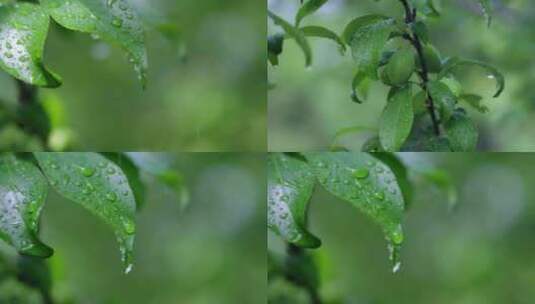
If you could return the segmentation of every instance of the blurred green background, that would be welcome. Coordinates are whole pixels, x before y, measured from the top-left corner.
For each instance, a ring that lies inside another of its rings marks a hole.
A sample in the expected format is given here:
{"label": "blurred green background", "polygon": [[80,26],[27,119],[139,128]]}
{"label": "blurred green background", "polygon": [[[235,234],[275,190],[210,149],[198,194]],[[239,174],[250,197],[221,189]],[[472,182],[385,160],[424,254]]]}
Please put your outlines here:
{"label": "blurred green background", "polygon": [[[450,173],[458,190],[459,200],[456,209],[449,211],[445,194],[424,183],[415,183],[415,198],[405,217],[404,229],[406,238],[401,252],[402,268],[397,274],[392,274],[385,240],[379,227],[349,204],[336,198],[317,186],[312,200],[309,216],[311,232],[323,240],[322,248],[312,251],[319,266],[322,283],[321,292],[326,303],[348,304],[377,303],[436,303],[452,304],[533,303],[535,292],[533,285],[535,278],[535,268],[533,232],[535,227],[535,190],[531,186],[535,181],[535,155],[518,153],[403,153],[402,158],[412,169],[436,167]],[[280,253],[284,248],[279,238],[270,233],[268,239],[268,248]]]}
{"label": "blurred green background", "polygon": [[[484,103],[491,110],[486,115],[470,110],[470,116],[474,117],[481,133],[479,148],[486,151],[535,151],[535,89],[533,82],[535,75],[535,6],[529,0],[493,0],[495,11],[492,25],[488,29],[476,0],[443,1],[442,6],[442,17],[429,20],[430,40],[441,52],[443,56],[458,56],[480,60],[494,65],[504,74],[506,81],[506,91],[497,99],[492,98],[495,88],[494,80],[486,78],[480,69],[467,69],[460,79],[467,93],[478,93],[484,97]],[[268,66],[268,79],[277,86],[268,92],[268,146],[271,151],[327,150],[337,131],[343,128],[357,126],[377,128],[379,117],[386,102],[386,86],[375,82],[371,87],[369,96],[363,105],[354,104],[349,97],[352,78],[356,71],[349,51],[341,57],[337,45],[331,41],[319,39],[310,39],[313,52],[313,66],[306,70],[302,52],[292,40],[287,42],[278,67]],[[329,0],[318,12],[305,20],[302,25],[324,25],[340,34],[352,18],[367,14],[374,13],[400,17],[402,9],[398,1],[370,1]],[[268,6],[274,12],[291,21],[297,10],[299,1],[268,0]],[[339,143],[349,148],[358,150],[371,133],[346,135]],[[268,21],[268,33],[281,32],[278,28]]]}
{"label": "blurred green background", "polygon": [[[74,150],[121,151],[264,151],[266,146],[265,43],[265,4],[258,1],[180,0],[134,0],[133,3],[149,26],[146,34],[149,62],[148,89],[143,91],[131,66],[122,50],[82,33],[66,31],[54,23],[51,27],[45,51],[45,64],[63,77],[64,83],[59,89],[42,89],[40,93],[62,131],[59,135],[70,133],[77,144]],[[8,75],[0,72],[0,99],[7,104],[15,101],[15,87]],[[164,24],[180,33],[169,40],[152,26],[158,24]]]}
{"label": "blurred green background", "polygon": [[[185,153],[174,155],[164,154],[160,156],[175,163],[176,169],[183,174],[190,194],[190,205],[182,210],[174,193],[160,184],[149,182],[144,208],[138,212],[134,270],[128,275],[123,274],[118,247],[112,232],[107,226],[80,206],[51,192],[42,216],[42,240],[55,249],[55,254],[49,261],[52,273],[54,303],[87,303],[120,304],[124,303],[165,304],[187,303],[191,304],[236,303],[237,298],[246,303],[265,303],[266,269],[266,251],[265,158],[263,154]],[[15,254],[1,242],[0,252]]]}

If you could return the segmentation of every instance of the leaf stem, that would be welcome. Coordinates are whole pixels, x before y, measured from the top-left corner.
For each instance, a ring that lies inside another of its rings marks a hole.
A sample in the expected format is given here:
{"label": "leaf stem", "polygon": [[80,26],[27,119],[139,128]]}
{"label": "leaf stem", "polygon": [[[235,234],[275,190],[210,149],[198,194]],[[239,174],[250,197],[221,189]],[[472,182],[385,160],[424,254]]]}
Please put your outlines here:
{"label": "leaf stem", "polygon": [[20,105],[27,105],[35,103],[37,98],[37,90],[35,87],[20,80],[16,79],[15,81],[16,81],[18,92],[18,101]]}
{"label": "leaf stem", "polygon": [[[301,278],[296,278],[289,273],[286,274],[286,280],[290,281],[299,286],[303,287],[307,292],[310,298],[311,304],[322,304],[321,298],[317,290],[314,286],[310,286],[309,284],[303,284]],[[289,243],[287,246],[287,251],[288,259],[305,259],[305,250],[295,245]]]}
{"label": "leaf stem", "polygon": [[16,122],[19,127],[32,135],[36,135],[40,141],[45,150],[48,149],[48,139],[46,133],[40,132],[28,131],[28,128],[32,129],[28,124],[27,119],[21,118],[19,113],[26,109],[32,109],[38,101],[38,94],[37,87],[26,83],[18,79],[15,79],[16,85],[17,85],[19,110],[16,114]]}
{"label": "leaf stem", "polygon": [[[418,73],[422,81],[421,86],[426,93],[427,97],[426,103],[428,111],[431,117],[434,132],[436,136],[441,136],[440,123],[436,115],[435,111],[435,107],[433,99],[429,92],[428,87],[429,78],[427,65],[423,51],[422,44],[418,35],[414,32],[411,34],[405,34],[403,37],[410,42],[416,51],[422,68]],[[405,23],[408,24],[414,23],[416,19],[417,13],[416,9],[414,8],[411,9],[410,4],[405,0],[400,0],[405,10]]]}

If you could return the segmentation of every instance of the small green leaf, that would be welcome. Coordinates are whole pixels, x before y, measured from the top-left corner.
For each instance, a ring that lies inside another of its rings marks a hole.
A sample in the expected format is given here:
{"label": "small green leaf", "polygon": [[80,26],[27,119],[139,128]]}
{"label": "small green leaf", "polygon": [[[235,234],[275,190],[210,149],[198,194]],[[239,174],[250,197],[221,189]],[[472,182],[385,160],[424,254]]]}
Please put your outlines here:
{"label": "small green leaf", "polygon": [[288,36],[294,39],[300,47],[304,53],[305,57],[306,66],[310,66],[312,62],[312,54],[310,46],[308,42],[304,33],[298,28],[293,26],[289,23],[283,19],[272,12],[268,10],[268,16],[272,19],[274,23],[282,28]]}
{"label": "small green leaf", "polygon": [[324,27],[318,26],[308,26],[301,28],[301,30],[305,36],[310,37],[315,37],[324,38],[332,40],[338,44],[341,52],[345,52],[346,48],[345,44],[343,42],[339,36],[334,32]]}
{"label": "small green leaf", "polygon": [[385,16],[375,15],[367,15],[355,19],[348,24],[345,29],[342,38],[351,48],[353,57],[357,65],[358,71],[364,73],[373,79],[377,79],[377,68],[381,59],[382,54],[390,34],[393,30],[394,20]]}
{"label": "small green leaf", "polygon": [[44,87],[57,87],[61,85],[61,79],[51,71],[47,70],[42,61],[45,42],[48,33],[49,19],[47,13],[39,5],[27,3],[18,3],[0,6],[0,51],[0,67],[14,77],[33,85]]}
{"label": "small green leaf", "polygon": [[438,76],[438,79],[440,79],[452,72],[459,67],[466,66],[470,66],[474,65],[483,68],[487,73],[487,77],[496,80],[497,90],[493,97],[499,97],[503,91],[505,87],[505,80],[502,74],[494,67],[488,64],[474,60],[467,59],[463,59],[456,57],[452,57],[447,60],[444,64],[441,71]]}
{"label": "small green leaf", "polygon": [[300,23],[302,19],[309,15],[313,14],[315,12],[329,0],[309,0],[303,5],[302,5],[297,14],[296,17],[295,21],[296,27],[299,27]]}
{"label": "small green leaf", "polygon": [[367,78],[365,74],[361,72],[357,72],[353,78],[351,88],[351,97],[352,101],[356,103],[361,104],[363,103],[363,98],[359,96],[359,91],[362,92],[362,90],[359,90],[359,86],[360,88],[364,82],[368,79]]}
{"label": "small green leaf", "polygon": [[39,0],[55,21],[66,28],[77,31],[88,33],[101,38],[113,44],[119,45],[128,55],[129,59],[133,65],[144,88],[146,84],[146,76],[148,63],[144,40],[144,30],[141,22],[137,14],[127,0]]}
{"label": "small green leaf", "polygon": [[471,152],[475,151],[478,141],[478,131],[476,127],[473,122],[469,119],[465,113],[461,111],[457,111],[453,116],[445,125],[446,132],[450,143],[450,146],[454,152]]}
{"label": "small green leaf", "polygon": [[465,102],[467,104],[481,113],[486,113],[489,111],[488,107],[482,104],[482,96],[481,96],[474,94],[461,94],[459,97],[460,100]]}
{"label": "small green leaf", "polygon": [[42,170],[56,191],[63,196],[79,204],[104,221],[114,229],[119,243],[126,274],[132,269],[132,254],[135,231],[135,216],[136,206],[135,199],[127,178],[120,167],[98,153],[58,153],[38,152],[34,154]]}
{"label": "small green leaf", "polygon": [[44,244],[38,239],[39,225],[39,217],[47,195],[48,189],[47,181],[36,166],[30,161],[17,158],[13,153],[2,153],[0,156],[0,238],[12,245],[22,254],[40,257],[48,257],[53,254],[53,250]]}
{"label": "small green leaf", "polygon": [[335,152],[337,153],[304,153],[317,178],[327,191],[341,199],[349,202],[373,220],[382,228],[391,249],[391,258],[394,265],[394,271],[398,271],[400,266],[399,255],[399,248],[403,241],[403,234],[401,225],[404,208],[404,199],[396,177],[392,170],[382,162],[366,153]]}
{"label": "small green leaf", "polygon": [[321,241],[306,230],[306,217],[310,198],[314,187],[315,179],[308,165],[303,161],[281,153],[273,153],[268,156],[268,227],[287,241],[301,247],[312,248],[316,248],[321,245]]}
{"label": "small green leaf", "polygon": [[411,29],[413,32],[413,33],[417,35],[421,42],[424,42],[422,43],[427,44],[429,41],[428,30],[426,24],[422,21],[418,21],[416,22],[411,24]]}
{"label": "small green leaf", "polygon": [[440,112],[442,120],[445,123],[450,119],[453,114],[455,108],[456,102],[456,98],[447,85],[439,81],[430,81],[428,84],[428,91],[433,100],[438,108]]}
{"label": "small green leaf", "polygon": [[379,135],[382,147],[387,151],[398,151],[402,146],[410,134],[413,125],[414,115],[411,91],[410,87],[403,87],[405,88],[396,89],[392,96],[389,99],[380,119]]}

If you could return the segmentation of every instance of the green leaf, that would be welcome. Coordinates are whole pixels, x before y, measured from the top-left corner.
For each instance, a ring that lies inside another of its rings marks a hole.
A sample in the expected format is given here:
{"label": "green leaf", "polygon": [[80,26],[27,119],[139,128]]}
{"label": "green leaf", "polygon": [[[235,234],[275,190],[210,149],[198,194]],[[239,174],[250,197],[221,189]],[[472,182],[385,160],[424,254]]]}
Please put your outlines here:
{"label": "green leaf", "polygon": [[379,135],[382,147],[387,151],[398,151],[402,146],[410,134],[413,125],[414,115],[412,100],[411,90],[408,86],[403,88],[397,89],[389,99],[380,119]]}
{"label": "green leaf", "polygon": [[332,40],[338,44],[341,52],[345,52],[346,48],[345,44],[343,42],[339,36],[334,32],[324,27],[320,26],[308,26],[301,28],[301,30],[305,36],[310,37],[315,37],[324,38]]}
{"label": "green leaf", "polygon": [[322,153],[315,153],[304,153],[317,178],[327,191],[341,199],[349,202],[369,217],[381,227],[388,241],[391,252],[391,258],[394,265],[394,271],[399,270],[399,248],[404,239],[401,225],[404,208],[404,199],[396,177],[392,170],[382,162],[367,153],[352,153],[348,152]]}
{"label": "green leaf", "polygon": [[132,269],[132,254],[135,231],[135,216],[136,206],[135,199],[127,178],[120,167],[98,153],[60,153],[38,152],[34,154],[42,170],[56,191],[63,196],[79,204],[104,221],[113,228],[119,242],[126,274]]}
{"label": "green leaf", "polygon": [[452,118],[445,124],[446,133],[450,142],[450,146],[454,152],[471,152],[475,151],[478,141],[478,131],[476,127],[473,122],[469,119],[465,113],[461,111],[456,111]]}
{"label": "green leaf", "polygon": [[61,85],[61,79],[55,74],[47,69],[42,62],[44,46],[48,31],[49,21],[48,15],[39,5],[27,3],[18,3],[0,6],[0,41],[2,42],[0,46],[0,67],[14,77],[30,84],[43,87],[57,87]]}
{"label": "green leaf", "polygon": [[428,91],[434,102],[436,106],[440,111],[441,117],[443,122],[447,122],[453,114],[455,108],[456,102],[456,98],[447,85],[439,81],[430,81],[428,84]]}
{"label": "green leaf", "polygon": [[146,50],[144,40],[144,30],[141,22],[137,14],[127,0],[39,0],[56,22],[68,29],[88,33],[101,38],[113,44],[119,45],[128,55],[129,59],[133,64],[143,87],[146,85],[146,76],[148,64]]}
{"label": "green leaf", "polygon": [[481,113],[486,113],[489,111],[488,107],[482,104],[482,96],[481,96],[474,94],[461,94],[459,97],[460,100],[465,102],[467,104]]}
{"label": "green leaf", "polygon": [[493,97],[499,97],[503,91],[505,87],[505,80],[502,74],[494,67],[488,64],[479,61],[467,59],[463,59],[456,57],[452,57],[447,60],[444,64],[441,71],[438,76],[438,80],[444,77],[448,74],[452,72],[459,67],[466,66],[477,66],[483,68],[486,72],[488,78],[496,79],[497,90]]}
{"label": "green leaf", "polygon": [[312,54],[310,46],[303,32],[272,12],[268,10],[268,16],[272,19],[274,23],[282,28],[288,36],[294,39],[300,47],[304,53],[305,57],[306,66],[310,66],[312,62]]}
{"label": "green leaf", "polygon": [[428,29],[426,25],[423,21],[418,21],[414,23],[409,24],[413,33],[417,35],[421,42],[428,45],[429,39]]}
{"label": "green leaf", "polygon": [[408,176],[408,171],[406,167],[403,163],[395,154],[382,152],[383,153],[372,153],[371,155],[381,161],[389,167],[395,175],[403,196],[406,210],[409,207],[412,201],[413,192],[413,188]]}
{"label": "green leaf", "polygon": [[112,161],[118,166],[120,167],[126,176],[131,187],[135,198],[136,204],[136,209],[139,210],[144,205],[145,197],[145,187],[141,179],[140,173],[138,167],[134,163],[128,156],[123,153],[113,152],[109,152],[107,153],[103,153],[103,155]]}
{"label": "green leaf", "polygon": [[367,15],[355,19],[348,24],[345,29],[342,38],[352,49],[352,55],[357,65],[358,71],[362,72],[373,79],[377,79],[377,68],[381,59],[382,54],[389,36],[393,30],[394,20],[385,16],[375,15]]}
{"label": "green leaf", "polygon": [[363,103],[363,98],[359,97],[359,88],[366,80],[367,79],[365,74],[361,72],[357,72],[353,78],[351,88],[351,97],[352,101],[356,103],[361,104]]}
{"label": "green leaf", "polygon": [[279,235],[287,241],[301,247],[310,248],[316,248],[321,245],[321,241],[306,230],[306,217],[310,198],[314,187],[315,179],[308,165],[303,161],[281,153],[274,153],[268,155],[268,227],[275,233]]}
{"label": "green leaf", "polygon": [[309,15],[313,14],[315,12],[329,0],[309,0],[303,5],[302,5],[297,14],[296,17],[295,21],[296,27],[300,27],[299,26],[302,19]]}
{"label": "green leaf", "polygon": [[0,238],[12,245],[22,254],[41,257],[48,257],[53,254],[53,250],[44,244],[38,239],[39,225],[39,219],[42,208],[46,199],[48,187],[46,179],[42,175],[37,167],[30,161],[17,158],[13,153],[2,153],[0,156]]}

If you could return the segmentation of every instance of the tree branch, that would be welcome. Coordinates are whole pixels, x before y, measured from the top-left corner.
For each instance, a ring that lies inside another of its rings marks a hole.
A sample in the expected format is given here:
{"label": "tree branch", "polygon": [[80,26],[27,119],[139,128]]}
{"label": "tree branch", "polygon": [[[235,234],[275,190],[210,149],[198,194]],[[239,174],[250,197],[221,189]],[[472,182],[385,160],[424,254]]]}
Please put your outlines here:
{"label": "tree branch", "polygon": [[[423,89],[426,93],[427,97],[426,103],[428,111],[431,117],[434,132],[436,136],[440,136],[441,132],[440,127],[440,123],[436,115],[434,102],[432,97],[429,93],[428,88],[428,84],[429,80],[427,64],[424,56],[422,44],[419,37],[416,33],[412,33],[412,35],[409,34],[402,36],[406,39],[412,44],[415,49],[422,68],[418,73],[422,81],[421,85]],[[400,0],[405,10],[405,22],[408,24],[415,22],[417,14],[415,7],[412,10],[407,0]]]}

